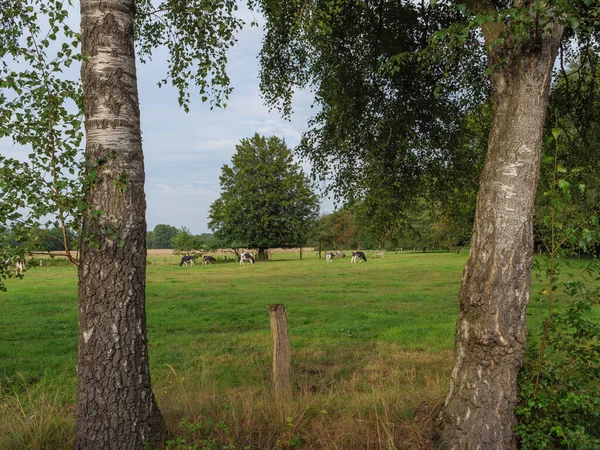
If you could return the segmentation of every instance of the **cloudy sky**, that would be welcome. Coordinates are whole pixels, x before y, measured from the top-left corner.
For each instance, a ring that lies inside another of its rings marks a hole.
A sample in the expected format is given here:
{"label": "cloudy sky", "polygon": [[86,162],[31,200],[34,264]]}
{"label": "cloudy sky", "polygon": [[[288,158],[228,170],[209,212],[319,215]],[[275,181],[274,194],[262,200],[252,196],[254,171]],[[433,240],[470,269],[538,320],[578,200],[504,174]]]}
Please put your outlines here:
{"label": "cloudy sky", "polygon": [[[222,164],[229,164],[237,143],[243,138],[251,137],[255,132],[269,136],[274,135],[285,139],[291,149],[298,143],[302,132],[306,130],[307,119],[315,112],[311,110],[312,96],[309,92],[301,92],[296,95],[294,103],[294,113],[291,121],[283,120],[277,111],[268,112],[259,94],[258,67],[257,56],[261,48],[262,26],[252,28],[248,25],[238,35],[238,44],[228,54],[228,71],[234,90],[229,99],[227,108],[210,110],[210,105],[202,103],[199,96],[193,96],[190,112],[186,114],[177,102],[177,92],[171,87],[158,88],[157,83],[165,74],[165,54],[158,53],[150,63],[138,65],[138,79],[146,170],[147,220],[149,230],[162,223],[180,227],[185,226],[196,234],[207,232],[207,218],[210,204],[220,196],[219,177]],[[29,152],[14,147],[6,140],[1,140],[0,151],[10,156],[25,155]],[[247,11],[241,13],[248,23],[253,19],[262,20]],[[323,210],[332,210],[331,202],[323,202]],[[310,169],[304,164],[305,170]]]}
{"label": "cloudy sky", "polygon": [[236,145],[243,138],[251,137],[255,132],[268,136],[275,135],[284,139],[291,148],[298,144],[302,132],[306,130],[307,120],[314,111],[310,107],[313,97],[307,92],[298,93],[295,100],[292,121],[283,120],[277,111],[268,112],[259,94],[257,56],[261,46],[262,28],[248,26],[238,34],[238,45],[228,53],[228,70],[234,90],[228,102],[227,108],[210,110],[209,104],[203,104],[198,97],[193,98],[190,112],[186,114],[177,104],[177,93],[171,88],[157,88],[156,84],[163,72],[165,65],[156,59],[151,64],[139,66],[138,81],[140,89],[141,115],[147,176],[146,187],[148,206],[147,218],[149,230],[161,222],[179,227],[185,226],[195,233],[207,232],[207,217],[210,204],[219,197],[219,176],[222,165],[230,163]]}

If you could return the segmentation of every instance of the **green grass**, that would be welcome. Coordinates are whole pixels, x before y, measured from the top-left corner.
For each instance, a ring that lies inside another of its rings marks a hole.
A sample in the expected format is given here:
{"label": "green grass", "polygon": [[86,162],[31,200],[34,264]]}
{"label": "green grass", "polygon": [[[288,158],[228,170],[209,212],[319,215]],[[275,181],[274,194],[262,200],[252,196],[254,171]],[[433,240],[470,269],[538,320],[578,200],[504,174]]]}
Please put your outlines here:
{"label": "green grass", "polygon": [[[287,448],[301,442],[305,448],[346,448],[380,448],[391,438],[391,448],[419,448],[424,430],[433,422],[432,412],[443,399],[451,367],[454,327],[458,312],[457,294],[467,253],[387,253],[384,259],[369,259],[367,263],[351,264],[349,257],[329,263],[308,252],[300,262],[297,253],[276,254],[274,261],[241,266],[232,262],[206,266],[148,265],[147,310],[150,365],[158,400],[173,433],[190,436],[176,427],[182,417],[209,417],[226,422],[236,440],[255,448]],[[31,396],[31,408],[47,408],[50,403],[53,416],[63,416],[63,446],[68,448],[72,434],[72,408],[76,373],[77,331],[77,282],[76,269],[67,265],[30,269],[23,280],[8,280],[8,293],[0,295],[0,418],[3,409],[13,411],[23,404],[23,395]],[[284,303],[288,312],[295,400],[284,407],[271,408],[269,398],[270,331],[267,304]],[[540,323],[548,305],[533,299],[530,309],[530,323]],[[24,430],[8,430],[12,440],[0,441],[0,448],[22,448],[14,436],[27,436]],[[0,436],[11,427],[21,427],[26,421],[0,419]],[[43,448],[54,438],[35,446],[31,437],[25,447]],[[424,425],[413,429],[415,413]],[[403,422],[404,426],[387,427],[393,421]],[[294,421],[292,435],[289,429],[289,417]],[[532,292],[540,291],[540,286],[534,285]]]}
{"label": "green grass", "polygon": [[[405,349],[451,350],[454,324],[458,312],[456,297],[460,275],[465,260],[464,256],[448,255],[390,255],[382,260],[370,260],[365,264],[350,264],[349,258],[328,264],[310,255],[302,261],[282,260],[242,267],[233,263],[184,269],[177,267],[150,267],[148,277],[148,322],[152,361],[156,371],[164,364],[176,364],[179,369],[196,368],[215,371],[233,372],[229,376],[218,379],[223,385],[256,382],[256,373],[239,374],[234,364],[244,367],[252,361],[268,364],[270,337],[267,304],[284,303],[288,312],[292,350],[297,352],[317,347],[332,354],[353,352],[355,348],[383,341],[393,343]],[[434,269],[432,261],[445,261]],[[425,267],[429,267],[427,277],[422,276]],[[437,279],[432,284],[429,277]]]}

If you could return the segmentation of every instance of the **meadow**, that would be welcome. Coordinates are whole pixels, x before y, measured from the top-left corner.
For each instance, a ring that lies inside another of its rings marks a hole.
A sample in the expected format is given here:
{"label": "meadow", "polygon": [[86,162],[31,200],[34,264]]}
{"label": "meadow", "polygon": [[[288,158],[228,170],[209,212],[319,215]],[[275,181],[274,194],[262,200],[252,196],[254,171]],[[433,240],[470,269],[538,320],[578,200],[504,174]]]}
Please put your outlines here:
{"label": "meadow", "polygon": [[[445,394],[452,365],[453,334],[458,311],[457,291],[468,253],[386,253],[384,259],[369,258],[366,263],[351,264],[349,257],[327,263],[314,252],[305,252],[301,261],[297,252],[275,252],[272,261],[243,266],[220,258],[216,265],[179,267],[168,254],[148,258],[147,311],[150,364],[154,390],[170,431],[166,449],[401,449],[428,449],[428,437]],[[69,265],[48,265],[29,269],[23,280],[8,280],[8,292],[0,294],[0,449],[70,449],[73,439],[77,349],[77,270]],[[287,309],[292,350],[292,398],[277,403],[269,386],[270,334],[267,304],[284,303]],[[535,333],[548,307],[534,295],[529,310],[530,329]],[[532,293],[542,288],[535,284]]]}

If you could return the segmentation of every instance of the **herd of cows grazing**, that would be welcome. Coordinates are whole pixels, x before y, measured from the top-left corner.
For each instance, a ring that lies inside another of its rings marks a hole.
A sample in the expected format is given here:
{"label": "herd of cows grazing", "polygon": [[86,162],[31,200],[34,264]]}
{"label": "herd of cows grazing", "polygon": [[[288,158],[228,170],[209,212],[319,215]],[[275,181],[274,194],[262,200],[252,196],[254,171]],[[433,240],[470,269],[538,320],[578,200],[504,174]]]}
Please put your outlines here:
{"label": "herd of cows grazing", "polygon": [[[351,263],[361,262],[365,261],[366,263],[367,259],[365,255],[364,252],[360,251],[353,251],[352,254]],[[326,261],[328,262],[332,262],[334,258],[338,258],[346,256],[344,252],[340,251],[336,253],[329,251],[326,255]]]}
{"label": "herd of cows grazing", "polygon": [[[191,256],[187,255],[189,256],[183,256],[180,263],[180,267],[186,265],[184,266],[191,265],[191,266],[195,265],[195,256]],[[212,256],[206,255],[203,258],[202,265],[205,265],[212,264],[216,263],[216,259]]]}
{"label": "herd of cows grazing", "polygon": [[[363,251],[353,251],[352,254],[351,263],[368,261]],[[249,262],[250,264],[254,264],[255,260],[254,256],[251,253],[245,252],[240,255],[240,265],[244,265],[245,262]],[[326,262],[332,262],[334,258],[342,258],[346,256],[344,252],[340,251],[336,253],[329,251],[326,254]],[[180,263],[180,266],[195,265],[195,256],[187,255],[189,256],[183,256]],[[213,264],[217,261],[213,256],[205,255],[202,261],[202,265]]]}
{"label": "herd of cows grazing", "polygon": [[[363,251],[353,251],[352,254],[351,263],[368,261]],[[15,274],[18,275],[22,274],[26,268],[26,262],[24,259],[18,260],[14,263]],[[191,266],[195,265],[195,256],[191,255],[182,256],[179,266]],[[326,262],[332,262],[334,258],[343,258],[347,255],[342,251],[335,252],[328,251],[326,254]],[[250,264],[254,264],[255,258],[251,253],[245,252],[240,255],[240,265],[244,265],[244,263],[249,262]],[[208,255],[204,255],[202,259],[202,265],[214,264],[216,261],[215,257]],[[9,260],[6,264],[10,264]]]}
{"label": "herd of cows grazing", "polygon": [[[352,254],[351,263],[368,261],[363,251],[353,251]],[[182,256],[179,266],[195,266],[195,256],[191,255]],[[332,262],[334,258],[343,258],[347,255],[342,251],[335,252],[329,251],[326,254],[326,262]],[[254,264],[255,258],[251,253],[245,252],[240,255],[240,265],[244,265],[244,263],[249,262],[250,264]],[[22,274],[26,268],[26,261],[24,260],[18,260],[14,263],[15,269],[15,274],[18,275]],[[216,261],[215,257],[208,255],[204,255],[202,259],[202,265],[214,264]]]}

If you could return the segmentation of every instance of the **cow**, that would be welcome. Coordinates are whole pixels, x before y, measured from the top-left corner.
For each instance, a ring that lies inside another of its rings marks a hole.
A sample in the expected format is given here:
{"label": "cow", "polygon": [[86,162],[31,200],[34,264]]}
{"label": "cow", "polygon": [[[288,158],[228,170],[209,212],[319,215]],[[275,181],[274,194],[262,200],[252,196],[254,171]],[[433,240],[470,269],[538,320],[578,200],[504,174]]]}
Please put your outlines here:
{"label": "cow", "polygon": [[194,266],[195,265],[194,256],[188,255],[187,256],[183,256],[180,263],[180,267],[183,265],[187,266],[189,262],[190,266]]}
{"label": "cow", "polygon": [[359,262],[366,262],[367,260],[365,254],[361,251],[354,251],[352,254],[351,264],[352,263],[356,263],[357,259],[358,261]]}
{"label": "cow", "polygon": [[254,264],[254,257],[249,253],[242,253],[240,257],[240,265],[244,265],[244,261],[248,261],[252,264]]}
{"label": "cow", "polygon": [[15,274],[18,275],[22,274],[25,271],[26,267],[26,262],[23,258],[22,260],[17,260],[15,263]]}
{"label": "cow", "polygon": [[202,264],[204,265],[213,264],[217,261],[216,260],[213,256],[205,255],[203,258]]}
{"label": "cow", "polygon": [[336,255],[332,252],[328,251],[326,254],[326,262],[332,262]]}
{"label": "cow", "polygon": [[342,258],[346,256],[345,254],[346,253],[342,251],[338,251],[336,255],[336,257],[342,257]]}

